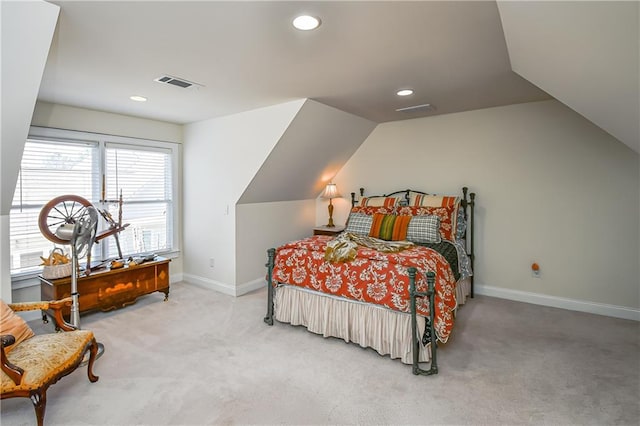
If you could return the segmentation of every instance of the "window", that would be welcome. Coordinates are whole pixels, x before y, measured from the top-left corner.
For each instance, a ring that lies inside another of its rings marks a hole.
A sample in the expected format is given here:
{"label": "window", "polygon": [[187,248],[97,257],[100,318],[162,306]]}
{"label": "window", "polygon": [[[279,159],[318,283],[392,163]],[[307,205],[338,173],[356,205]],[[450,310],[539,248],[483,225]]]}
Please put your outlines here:
{"label": "window", "polygon": [[[178,163],[178,144],[61,130],[33,127],[26,142],[10,215],[11,274],[27,273],[40,270],[40,256],[47,256],[55,244],[42,236],[38,226],[38,217],[41,209],[48,201],[58,196],[68,194],[78,195],[90,201],[98,210],[109,213],[116,222],[119,218],[119,198],[123,200],[121,221],[129,226],[119,234],[120,248],[124,257],[142,253],[164,253],[177,250],[176,235],[177,206],[174,201],[177,190],[175,177]],[[94,245],[92,259],[110,259],[118,257],[118,249],[115,237],[107,237]],[[108,229],[109,223],[101,217],[97,232]]]}
{"label": "window", "polygon": [[[167,149],[155,149],[106,143],[106,170],[105,174],[106,198],[117,202],[121,194],[126,203],[126,209],[123,208],[122,222],[130,224],[126,231],[121,233],[120,240],[122,253],[146,253],[169,249],[172,245],[172,235],[168,231],[172,226],[172,188],[171,151]],[[107,249],[107,257],[117,256],[117,249],[114,238],[109,238]],[[117,203],[111,203],[110,215],[117,219]]]}

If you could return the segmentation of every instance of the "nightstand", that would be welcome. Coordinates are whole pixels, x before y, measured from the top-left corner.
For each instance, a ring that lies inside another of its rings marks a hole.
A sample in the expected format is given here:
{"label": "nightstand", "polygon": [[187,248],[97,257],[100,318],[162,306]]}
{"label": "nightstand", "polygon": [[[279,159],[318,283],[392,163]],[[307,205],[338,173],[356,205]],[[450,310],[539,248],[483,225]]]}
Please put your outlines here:
{"label": "nightstand", "polygon": [[336,226],[332,227],[322,226],[318,226],[313,229],[313,235],[322,235],[335,236],[343,231],[344,231],[345,227],[343,226]]}

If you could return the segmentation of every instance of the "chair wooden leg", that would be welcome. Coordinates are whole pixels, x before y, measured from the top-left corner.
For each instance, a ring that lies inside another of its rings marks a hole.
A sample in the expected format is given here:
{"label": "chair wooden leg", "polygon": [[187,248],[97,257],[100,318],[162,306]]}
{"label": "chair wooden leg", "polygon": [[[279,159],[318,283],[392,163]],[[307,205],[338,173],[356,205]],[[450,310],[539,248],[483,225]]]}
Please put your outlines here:
{"label": "chair wooden leg", "polygon": [[46,406],[46,389],[44,390],[39,390],[31,392],[30,398],[34,406],[38,426],[43,426],[44,422],[44,418]]}
{"label": "chair wooden leg", "polygon": [[96,338],[94,338],[89,349],[90,353],[87,371],[88,377],[91,383],[92,382],[96,382],[99,378],[100,377],[94,375],[92,370],[94,362],[96,359],[98,351],[98,345],[95,339]]}

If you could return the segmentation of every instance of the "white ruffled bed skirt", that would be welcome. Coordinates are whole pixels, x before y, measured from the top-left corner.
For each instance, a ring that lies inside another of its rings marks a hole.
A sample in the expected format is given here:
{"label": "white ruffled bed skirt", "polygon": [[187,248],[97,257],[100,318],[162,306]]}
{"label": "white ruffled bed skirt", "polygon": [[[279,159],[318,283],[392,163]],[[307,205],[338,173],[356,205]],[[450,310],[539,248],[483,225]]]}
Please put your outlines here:
{"label": "white ruffled bed skirt", "polygon": [[466,298],[470,295],[471,283],[471,277],[467,277],[458,281],[456,285],[456,298],[458,306],[462,305],[466,303]]}
{"label": "white ruffled bed skirt", "polygon": [[[388,355],[393,359],[399,358],[402,363],[409,364],[413,363],[410,314],[393,311],[383,307],[349,300],[317,292],[304,288],[280,284],[275,290],[274,301],[274,316],[276,320],[294,325],[302,325],[312,332],[327,337],[335,337],[367,347],[372,348],[382,355]],[[470,292],[470,277],[458,282],[456,288],[456,299],[459,305],[464,304]],[[431,347],[420,344],[419,362],[428,362],[431,357]],[[425,319],[418,315],[417,320],[419,340],[424,333]]]}
{"label": "white ruffled bed skirt", "polygon": [[[304,326],[310,331],[328,337],[335,337],[356,343],[363,347],[371,347],[382,355],[389,355],[392,359],[400,358],[403,363],[412,365],[411,315],[393,311],[383,307],[352,301],[315,292],[307,289],[292,286],[282,285],[275,288],[274,311],[275,319],[281,322]],[[429,362],[431,355],[430,344],[425,347],[420,344],[419,362]],[[417,317],[419,336],[423,335],[425,324],[424,318]]]}

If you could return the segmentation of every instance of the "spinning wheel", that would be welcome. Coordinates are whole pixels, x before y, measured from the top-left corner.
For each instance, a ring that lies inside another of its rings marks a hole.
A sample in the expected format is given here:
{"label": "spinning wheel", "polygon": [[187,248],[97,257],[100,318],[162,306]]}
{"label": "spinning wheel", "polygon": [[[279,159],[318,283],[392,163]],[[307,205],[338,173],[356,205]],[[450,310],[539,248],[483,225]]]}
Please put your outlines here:
{"label": "spinning wheel", "polygon": [[[98,219],[98,211],[86,200],[77,196],[64,196],[53,200],[43,209],[39,218],[39,223],[43,231],[42,224],[46,224],[48,233],[56,223],[60,223],[53,236],[63,242],[71,245],[72,261],[72,273],[70,286],[72,301],[70,312],[70,322],[75,328],[80,329],[80,318],[78,284],[78,259],[87,256],[87,271],[89,271],[91,247],[96,238]],[[105,352],[103,343],[97,343],[98,347],[97,358]],[[88,205],[83,205],[85,201]],[[50,205],[49,209],[45,208]]]}
{"label": "spinning wheel", "polygon": [[40,213],[38,222],[41,233],[49,240],[58,244],[68,244],[68,240],[64,240],[56,236],[55,232],[61,225],[68,224],[74,224],[84,218],[88,214],[87,208],[93,205],[85,198],[75,195],[62,195],[51,200],[43,207]]}
{"label": "spinning wheel", "polygon": [[[42,209],[40,213],[38,222],[41,233],[49,240],[58,244],[68,244],[68,240],[65,240],[56,235],[58,228],[63,225],[71,225],[87,219],[88,212],[88,208],[93,206],[90,202],[81,196],[68,194],[56,197],[49,201]],[[130,224],[121,224],[113,221],[108,213],[100,212],[110,225],[108,229],[102,231],[95,236],[95,241],[99,241],[109,236],[113,235],[116,240],[117,249],[120,259],[122,256],[118,234]],[[89,265],[90,257],[87,263]]]}

